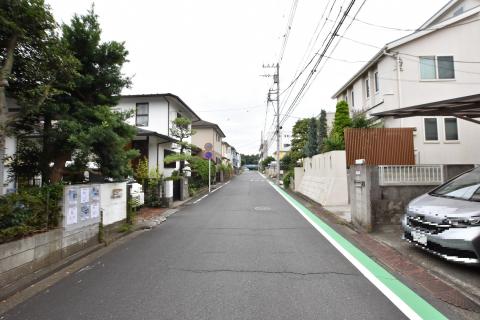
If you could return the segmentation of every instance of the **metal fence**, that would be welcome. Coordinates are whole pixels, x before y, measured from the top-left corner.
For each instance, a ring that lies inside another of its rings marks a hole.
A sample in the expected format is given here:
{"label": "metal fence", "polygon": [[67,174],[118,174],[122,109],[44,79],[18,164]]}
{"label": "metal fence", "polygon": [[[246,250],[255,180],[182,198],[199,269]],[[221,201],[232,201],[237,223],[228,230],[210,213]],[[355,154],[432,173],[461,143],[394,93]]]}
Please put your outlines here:
{"label": "metal fence", "polygon": [[370,128],[366,129],[354,128],[348,128],[344,130],[345,138],[345,148],[348,166],[355,164],[355,160],[360,159],[365,159],[365,163],[371,165],[415,165],[413,134],[413,128]]}
{"label": "metal fence", "polygon": [[381,186],[394,185],[438,185],[444,182],[444,174],[442,165],[381,165],[379,168],[379,183]]}

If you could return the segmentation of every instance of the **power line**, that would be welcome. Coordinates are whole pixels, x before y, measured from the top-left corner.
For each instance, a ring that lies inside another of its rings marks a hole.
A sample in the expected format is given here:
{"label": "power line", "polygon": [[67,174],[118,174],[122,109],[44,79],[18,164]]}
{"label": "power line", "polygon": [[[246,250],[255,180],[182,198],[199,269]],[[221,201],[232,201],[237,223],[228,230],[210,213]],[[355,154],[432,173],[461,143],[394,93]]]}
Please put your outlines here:
{"label": "power line", "polygon": [[[294,79],[287,87],[287,88],[283,90],[281,94],[288,90],[298,79],[312,61],[313,61],[314,57],[310,60],[304,68],[300,71],[301,66],[303,65],[306,58],[312,51],[317,41],[319,36],[323,30],[333,9],[337,0],[335,0],[330,7],[330,11],[324,21],[323,19],[330,3],[330,0],[325,7],[314,31],[310,39],[306,49],[298,65],[294,75]],[[317,31],[319,26],[322,21],[324,22],[317,34]],[[312,42],[314,37],[316,38],[312,45]],[[287,101],[290,96],[287,96]],[[338,20],[338,15],[337,18]],[[285,102],[286,104],[286,99]]]}
{"label": "power line", "polygon": [[[299,75],[294,76],[294,78],[290,83],[280,94],[281,95],[291,88],[306,70],[314,60],[323,46],[325,42],[325,40],[320,47],[320,48],[312,57],[309,61],[298,74]],[[334,1],[331,7],[328,15],[325,21],[326,21],[330,20],[328,18],[330,15],[336,2],[337,1]],[[341,8],[340,7],[339,13],[336,18],[335,21],[336,22],[341,12]],[[290,93],[285,100],[284,105],[285,105],[287,101],[290,96]],[[328,37],[331,33],[331,32],[325,36]],[[323,28],[325,24],[321,27]]]}
{"label": "power line", "polygon": [[[344,36],[345,35],[339,35],[339,37],[362,45],[372,47],[378,49],[385,49],[385,47],[379,47],[379,46],[364,42]],[[392,51],[400,55],[403,55],[405,59],[416,62],[420,62],[417,59],[421,57],[413,54],[411,54],[392,49]],[[480,72],[476,72],[467,70],[457,69],[459,68],[454,68],[454,72],[459,72],[473,74],[480,74]],[[476,62],[477,61],[473,61],[457,60],[453,59],[452,61],[454,62],[463,63],[476,64],[480,63],[480,61]],[[444,67],[439,67],[444,69],[446,68]],[[371,61],[366,61],[369,62]]]}
{"label": "power line", "polygon": [[279,64],[283,59],[283,57],[287,46],[288,40],[292,26],[297,7],[298,3],[298,0],[294,0],[291,7],[288,22],[287,20],[287,25],[285,33],[283,36],[284,38],[281,49],[279,59]]}
{"label": "power line", "polygon": [[361,23],[367,25],[379,28],[396,31],[409,32],[430,31],[435,31],[447,28],[452,28],[460,26],[469,24],[480,20],[480,18],[478,19],[474,19],[469,21],[457,23],[450,25],[442,27],[430,28],[421,28],[415,29],[407,28],[403,28],[387,26],[374,23],[365,21],[357,18],[352,18],[352,19]]}
{"label": "power line", "polygon": [[[315,73],[318,66],[322,60],[330,46],[336,37],[347,16],[354,4],[356,0],[352,0],[344,11],[343,15],[335,28],[335,30],[331,33],[330,37],[327,42],[322,53],[317,60],[314,66],[307,77],[307,78],[297,94],[287,110],[286,113],[289,114],[293,111],[302,94]],[[280,123],[282,124],[287,120],[285,116]]]}
{"label": "power line", "polygon": [[246,110],[250,110],[260,108],[265,106],[263,105],[256,105],[258,106],[244,107],[227,108],[221,109],[214,109],[202,110],[198,110],[198,112],[211,112],[228,111],[234,111],[239,110],[241,111]]}
{"label": "power line", "polygon": [[[328,58],[316,73],[312,81],[311,81],[306,89],[303,94],[298,101],[297,104],[298,105],[306,94],[315,81],[316,79],[323,69],[328,61]],[[342,36],[343,35],[345,35],[353,23],[354,19],[350,21],[350,22],[343,32]],[[355,17],[356,17],[365,4],[366,0],[364,0],[360,6],[359,7],[354,16]],[[338,46],[340,42],[341,37],[336,43],[330,53],[331,54],[335,51]]]}

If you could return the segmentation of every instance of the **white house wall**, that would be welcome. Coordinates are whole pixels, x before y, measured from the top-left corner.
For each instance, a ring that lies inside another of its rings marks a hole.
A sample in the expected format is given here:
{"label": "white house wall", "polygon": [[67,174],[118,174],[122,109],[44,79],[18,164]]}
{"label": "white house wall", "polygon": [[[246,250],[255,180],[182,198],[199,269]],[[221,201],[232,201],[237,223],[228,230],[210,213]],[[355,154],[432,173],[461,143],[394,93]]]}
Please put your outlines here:
{"label": "white house wall", "polygon": [[[356,80],[349,88],[339,95],[338,100],[347,100],[353,112],[358,111],[366,111],[368,115],[398,108],[411,106],[480,93],[480,64],[474,63],[462,63],[457,61],[478,61],[480,54],[480,43],[471,39],[480,39],[480,21],[474,21],[480,19],[480,13],[461,21],[458,26],[446,28],[429,34],[395,48],[390,52],[399,52],[402,63],[399,84],[397,80],[397,63],[395,58],[390,56],[383,56],[378,63]],[[480,131],[480,126],[457,118],[459,142],[445,141],[444,124],[444,117],[437,117],[439,142],[425,142],[424,137],[424,117],[414,117],[399,119],[389,117],[384,119],[384,126],[388,128],[403,127],[416,127],[414,138],[416,161],[420,164],[475,164],[480,163],[480,148],[477,148]],[[455,80],[420,80],[420,64],[418,56],[433,56],[450,55],[454,57]],[[374,89],[374,71],[378,71],[380,85],[378,94]],[[370,98],[366,99],[365,78],[370,78]],[[355,93],[355,101],[352,107],[351,95],[352,89]],[[472,1],[478,4],[480,1]]]}

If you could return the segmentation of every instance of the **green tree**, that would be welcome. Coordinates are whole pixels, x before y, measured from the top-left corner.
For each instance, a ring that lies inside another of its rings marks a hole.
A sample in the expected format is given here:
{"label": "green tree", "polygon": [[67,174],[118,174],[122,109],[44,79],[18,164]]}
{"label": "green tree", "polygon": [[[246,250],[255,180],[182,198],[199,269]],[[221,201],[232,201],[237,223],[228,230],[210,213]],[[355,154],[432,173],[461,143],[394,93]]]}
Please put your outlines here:
{"label": "green tree", "polygon": [[[19,78],[13,71],[15,67],[23,57],[23,62],[35,60],[38,55],[39,48],[42,48],[55,29],[55,22],[48,6],[41,0],[2,0],[0,3],[0,109],[0,159],[4,158],[5,137],[7,134],[4,114],[6,109],[6,96],[10,93],[12,84]],[[3,170],[0,169],[0,181],[3,181]]]}
{"label": "green tree", "polygon": [[272,156],[268,156],[268,157],[264,159],[261,163],[262,167],[265,168],[273,161],[275,161],[275,158]]}
{"label": "green tree", "polygon": [[[97,16],[92,9],[84,16],[74,15],[69,26],[65,23],[62,27],[62,38],[58,39],[51,35],[49,45],[39,52],[48,60],[39,59],[37,69],[51,71],[45,74],[32,72],[26,74],[30,77],[16,78],[13,96],[22,108],[14,120],[8,126],[20,136],[35,134],[39,136],[42,149],[40,168],[44,182],[58,182],[65,176],[73,173],[64,167],[67,160],[74,160],[76,172],[86,171],[88,161],[95,162],[103,176],[119,179],[131,174],[129,162],[138,153],[134,150],[126,150],[125,147],[135,134],[135,128],[125,123],[130,114],[111,111],[111,107],[117,104],[121,90],[130,84],[130,80],[122,74],[121,70],[128,53],[121,42],[101,42],[101,31]],[[19,64],[27,70],[32,69],[26,64]]]}
{"label": "green tree", "polygon": [[308,134],[309,118],[304,118],[306,119],[301,119],[297,121],[293,127],[292,132],[291,148],[292,156],[296,159],[300,159],[305,157],[305,146],[307,142],[308,138]]}
{"label": "green tree", "polygon": [[309,119],[307,142],[305,146],[305,155],[308,157],[312,157],[316,154],[317,154],[318,149],[318,145],[317,138],[318,140],[317,131],[317,123],[316,119],[312,117],[312,118]]}
{"label": "green tree", "polygon": [[170,130],[171,135],[179,140],[176,143],[180,146],[180,150],[178,154],[172,154],[168,156],[163,161],[168,164],[175,162],[180,161],[179,175],[183,176],[184,174],[185,162],[192,159],[191,151],[197,146],[188,143],[187,139],[193,135],[195,131],[191,129],[191,120],[187,118],[183,117],[178,117],[172,121],[172,127]]}
{"label": "green tree", "polygon": [[320,115],[318,125],[318,153],[319,153],[323,152],[324,142],[324,140],[328,137],[327,116],[326,111],[322,109]]}
{"label": "green tree", "polygon": [[241,161],[242,165],[251,164],[253,164],[257,165],[259,160],[259,155],[257,154],[247,155],[245,154],[241,154]]}
{"label": "green tree", "polygon": [[373,128],[378,127],[382,124],[375,118],[367,118],[365,114],[366,113],[361,112],[359,113],[354,113],[352,119],[352,123],[351,127],[354,128]]}
{"label": "green tree", "polygon": [[337,103],[332,133],[333,134],[337,136],[343,141],[344,141],[344,129],[348,127],[351,127],[352,123],[349,112],[349,107],[347,102],[342,100]]}

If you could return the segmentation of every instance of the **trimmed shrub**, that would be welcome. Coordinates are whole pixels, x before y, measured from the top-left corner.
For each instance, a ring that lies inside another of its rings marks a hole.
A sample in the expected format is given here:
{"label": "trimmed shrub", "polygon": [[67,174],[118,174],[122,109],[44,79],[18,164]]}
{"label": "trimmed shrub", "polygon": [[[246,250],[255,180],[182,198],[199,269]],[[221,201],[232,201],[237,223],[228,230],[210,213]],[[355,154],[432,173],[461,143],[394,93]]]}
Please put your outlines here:
{"label": "trimmed shrub", "polygon": [[0,197],[0,243],[11,241],[37,232],[46,231],[58,227],[62,216],[61,212],[61,208],[63,196],[63,186],[59,184],[54,184],[42,187],[32,187],[26,188],[17,193],[7,195]]}

